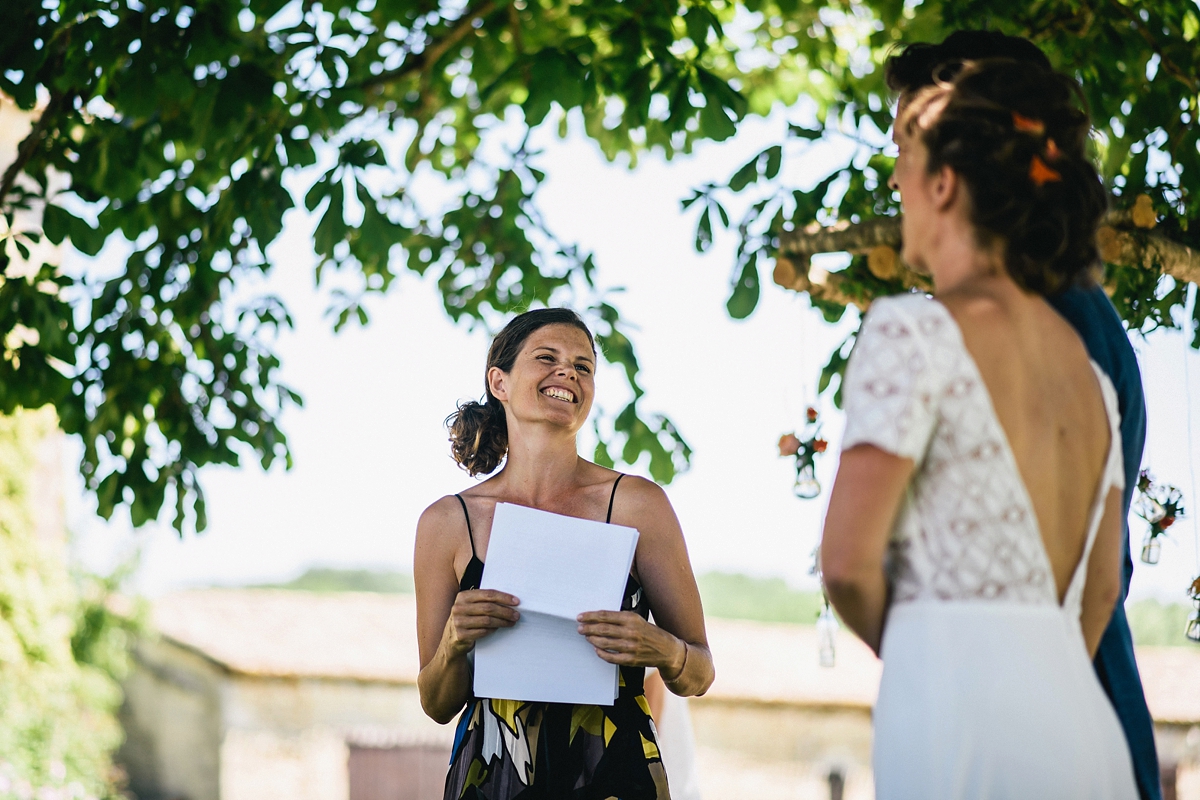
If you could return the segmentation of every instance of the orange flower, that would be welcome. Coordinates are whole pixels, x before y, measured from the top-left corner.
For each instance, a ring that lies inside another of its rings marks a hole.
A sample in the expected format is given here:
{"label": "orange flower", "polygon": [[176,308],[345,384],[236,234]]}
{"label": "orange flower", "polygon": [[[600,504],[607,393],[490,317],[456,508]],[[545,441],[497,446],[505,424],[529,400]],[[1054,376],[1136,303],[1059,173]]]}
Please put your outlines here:
{"label": "orange flower", "polygon": [[1054,161],[1061,157],[1061,152],[1053,139],[1048,139],[1045,150],[1047,158],[1051,161]]}
{"label": "orange flower", "polygon": [[818,453],[822,453],[826,451],[828,444],[825,440],[820,439],[816,439],[813,443],[813,448],[814,452]]}
{"label": "orange flower", "polygon": [[1043,135],[1045,131],[1045,125],[1041,120],[1034,118],[1026,117],[1013,110],[1012,117],[1014,128],[1019,131],[1025,133],[1030,133],[1036,135]]}
{"label": "orange flower", "polygon": [[1054,182],[1061,181],[1061,175],[1056,171],[1046,165],[1039,156],[1035,154],[1031,160],[1029,171],[1029,178],[1036,186],[1040,187],[1049,182]]}
{"label": "orange flower", "polygon": [[1165,530],[1173,525],[1177,518],[1173,515],[1169,515],[1163,517],[1158,524],[1159,524],[1160,529]]}
{"label": "orange flower", "polygon": [[794,433],[789,433],[784,435],[778,440],[779,456],[789,456],[796,455],[801,447],[801,443]]}
{"label": "orange flower", "polygon": [[818,417],[818,411],[813,407],[808,407],[806,411],[806,415],[808,422],[812,423],[816,421]]}

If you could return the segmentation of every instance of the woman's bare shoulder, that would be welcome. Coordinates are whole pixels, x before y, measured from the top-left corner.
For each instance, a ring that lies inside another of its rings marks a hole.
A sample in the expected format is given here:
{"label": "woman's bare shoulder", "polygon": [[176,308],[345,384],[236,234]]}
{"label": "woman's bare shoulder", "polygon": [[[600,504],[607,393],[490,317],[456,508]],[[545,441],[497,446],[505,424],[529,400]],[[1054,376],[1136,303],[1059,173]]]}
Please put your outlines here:
{"label": "woman's bare shoulder", "polygon": [[669,520],[677,525],[674,511],[665,491],[653,481],[634,475],[625,475],[618,488],[614,506],[613,522],[638,526],[639,521],[644,525],[646,521],[660,518]]}
{"label": "woman's bare shoulder", "polygon": [[458,537],[449,534],[462,530],[465,533],[467,527],[461,504],[455,495],[446,495],[428,506],[419,517],[416,536],[418,549],[425,547],[445,547],[453,550]]}

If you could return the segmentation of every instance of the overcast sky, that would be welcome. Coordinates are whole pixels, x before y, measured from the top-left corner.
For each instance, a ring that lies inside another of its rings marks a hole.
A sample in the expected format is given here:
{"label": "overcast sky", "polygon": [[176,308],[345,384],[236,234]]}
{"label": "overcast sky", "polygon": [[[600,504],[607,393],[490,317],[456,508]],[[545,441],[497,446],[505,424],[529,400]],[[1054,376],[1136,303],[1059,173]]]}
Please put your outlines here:
{"label": "overcast sky", "polygon": [[[768,120],[750,120],[730,143],[702,145],[688,158],[643,158],[636,172],[605,162],[593,145],[574,133],[564,143],[546,137],[539,165],[550,177],[538,200],[552,230],[595,252],[601,285],[626,289],[612,298],[631,324],[642,365],[643,409],[669,413],[695,450],[693,469],[667,489],[684,526],[694,568],[783,577],[797,587],[816,588],[808,573],[826,496],[804,502],[791,496],[792,468],[775,450],[777,437],[802,423],[805,406],[815,402],[815,379],[827,356],[853,326],[852,311],[837,327],[826,324],[803,297],[767,284],[755,315],[743,322],[730,321],[724,309],[735,241],[721,236],[710,255],[693,252],[694,213],[681,214],[679,200],[704,181],[722,180],[763,147],[782,140],[787,118],[779,113]],[[372,324],[333,335],[323,313],[327,298],[313,290],[312,218],[293,211],[282,239],[268,252],[276,265],[269,288],[286,298],[298,326],[279,340],[285,381],[304,395],[306,406],[288,411],[283,420],[294,450],[295,469],[264,474],[250,458],[245,469],[212,468],[204,473],[210,530],[179,540],[166,524],[132,532],[125,514],[107,524],[97,519],[76,475],[77,445],[69,448],[69,518],[79,559],[103,571],[140,547],[142,564],[135,585],[151,595],[184,586],[287,580],[312,565],[411,570],[415,518],[429,502],[473,483],[450,459],[442,422],[458,400],[480,396],[487,337],[446,320],[432,282],[406,273],[388,296],[371,301]],[[1185,489],[1189,508],[1197,508],[1192,462],[1200,461],[1200,356],[1186,349],[1180,333],[1164,332],[1134,339],[1144,374],[1150,414],[1146,463],[1159,478]],[[1186,586],[1199,571],[1195,515],[1173,527],[1158,566],[1137,565],[1131,594],[1184,602]],[[784,178],[808,187],[852,151],[844,144],[823,145],[785,161]],[[821,403],[824,428],[833,445],[818,467],[827,488],[834,469],[842,419],[829,403]],[[626,396],[623,378],[610,367],[598,375],[597,406],[617,411]],[[1132,528],[1137,553],[1145,526],[1135,518]],[[790,121],[811,124],[801,109],[791,112]]]}

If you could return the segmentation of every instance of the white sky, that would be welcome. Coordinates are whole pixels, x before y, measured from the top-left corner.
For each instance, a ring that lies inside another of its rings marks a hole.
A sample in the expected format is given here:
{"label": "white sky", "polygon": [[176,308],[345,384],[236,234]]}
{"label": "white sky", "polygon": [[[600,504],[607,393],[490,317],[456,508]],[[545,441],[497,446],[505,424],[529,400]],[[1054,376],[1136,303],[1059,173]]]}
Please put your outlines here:
{"label": "white sky", "polygon": [[[696,210],[681,215],[679,201],[702,182],[725,179],[754,153],[783,139],[784,115],[766,120],[749,120],[729,143],[703,145],[689,158],[644,158],[635,172],[605,162],[593,145],[575,134],[563,143],[547,139],[538,164],[550,177],[538,200],[553,231],[595,252],[601,286],[627,288],[612,299],[631,323],[642,366],[643,410],[668,412],[695,450],[693,469],[667,488],[684,527],[695,571],[722,570],[785,578],[796,587],[816,588],[808,572],[826,495],[808,502],[791,496],[792,461],[776,456],[777,437],[800,426],[806,405],[814,401],[817,372],[851,325],[828,326],[803,297],[767,284],[755,314],[745,322],[730,321],[724,309],[735,241],[720,235],[712,252],[700,257],[691,249]],[[94,515],[94,502],[83,493],[72,460],[68,512],[78,558],[93,569],[106,570],[139,547],[142,561],[135,585],[150,595],[185,586],[287,580],[312,565],[410,570],[415,520],[425,505],[472,482],[450,459],[442,422],[458,400],[480,395],[487,337],[447,321],[432,282],[406,273],[388,296],[371,301],[372,325],[334,335],[323,315],[326,300],[313,290],[312,219],[293,211],[282,239],[269,253],[277,266],[270,287],[286,299],[298,326],[279,341],[284,380],[303,394],[307,404],[284,415],[296,462],[294,470],[263,473],[251,457],[244,469],[213,468],[203,474],[211,525],[206,533],[179,540],[166,524],[132,532],[125,514],[106,524]],[[1144,373],[1150,415],[1146,461],[1158,478],[1183,488],[1189,510],[1198,508],[1190,461],[1200,461],[1200,358],[1175,331],[1134,338]],[[1137,565],[1131,595],[1183,602],[1185,587],[1199,571],[1195,514],[1173,527],[1158,566]],[[806,187],[848,156],[846,147],[824,146],[785,161],[785,177]],[[832,447],[818,468],[826,488],[834,471],[842,419],[827,402],[821,414]],[[626,395],[623,378],[610,367],[599,375],[597,406],[618,410]],[[1132,526],[1136,554],[1145,528],[1136,518]],[[794,110],[791,121],[812,123]]]}

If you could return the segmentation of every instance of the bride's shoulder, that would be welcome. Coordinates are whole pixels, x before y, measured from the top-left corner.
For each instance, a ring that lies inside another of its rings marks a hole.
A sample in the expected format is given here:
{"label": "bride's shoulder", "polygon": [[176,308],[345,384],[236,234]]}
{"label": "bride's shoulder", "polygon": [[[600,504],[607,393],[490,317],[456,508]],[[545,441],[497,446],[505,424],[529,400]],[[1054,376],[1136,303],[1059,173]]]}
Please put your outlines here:
{"label": "bride's shoulder", "polygon": [[931,296],[920,293],[908,293],[877,299],[872,303],[864,318],[862,336],[886,340],[912,340],[918,338],[940,338],[953,321],[945,307]]}

